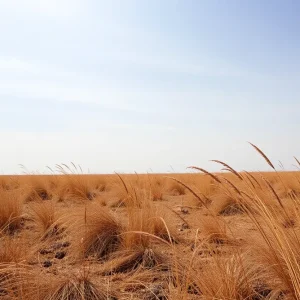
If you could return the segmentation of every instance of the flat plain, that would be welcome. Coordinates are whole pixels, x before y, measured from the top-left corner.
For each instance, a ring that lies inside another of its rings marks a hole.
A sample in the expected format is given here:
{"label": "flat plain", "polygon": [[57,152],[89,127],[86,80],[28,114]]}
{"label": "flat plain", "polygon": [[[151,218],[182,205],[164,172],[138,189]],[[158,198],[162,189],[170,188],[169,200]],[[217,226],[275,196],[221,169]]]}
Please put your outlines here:
{"label": "flat plain", "polygon": [[277,172],[261,173],[237,172],[223,162],[217,162],[226,170],[220,173],[211,173],[199,168],[193,168],[193,172],[184,174],[139,174],[83,175],[64,167],[61,175],[25,175],[0,177],[0,299],[104,299],[286,299],[300,299],[300,235],[299,226],[300,174],[296,172]]}

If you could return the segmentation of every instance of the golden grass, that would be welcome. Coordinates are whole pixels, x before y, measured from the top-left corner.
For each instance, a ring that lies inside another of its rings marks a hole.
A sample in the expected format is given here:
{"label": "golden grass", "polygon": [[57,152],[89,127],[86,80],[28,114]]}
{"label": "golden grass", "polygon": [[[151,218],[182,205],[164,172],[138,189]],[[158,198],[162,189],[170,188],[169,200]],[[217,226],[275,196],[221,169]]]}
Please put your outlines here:
{"label": "golden grass", "polygon": [[42,299],[46,300],[71,299],[184,299],[231,299],[246,300],[268,299],[277,300],[300,299],[300,177],[299,172],[278,172],[265,153],[256,146],[252,145],[274,171],[266,173],[252,172],[238,172],[222,161],[214,160],[225,172],[213,173],[196,166],[190,168],[200,173],[174,174],[146,174],[84,175],[65,166],[60,169],[62,175],[48,175],[1,176],[0,181],[0,299]]}
{"label": "golden grass", "polygon": [[78,299],[101,300],[114,299],[113,293],[107,289],[105,285],[92,278],[88,272],[80,272],[77,274],[68,274],[63,278],[54,278],[51,283],[50,288],[44,290],[43,300],[55,300],[59,299],[61,300]]}
{"label": "golden grass", "polygon": [[103,259],[111,253],[117,250],[121,242],[120,235],[122,231],[122,225],[112,213],[98,204],[94,204],[84,208],[79,216],[75,217],[72,223],[69,220],[71,235],[75,236],[71,247],[74,256],[81,255],[83,259],[91,256],[97,259]]}
{"label": "golden grass", "polygon": [[51,200],[47,201],[40,202],[40,201],[32,203],[28,206],[28,210],[29,218],[31,218],[35,225],[35,229],[39,236],[43,239],[51,236],[57,233],[58,228],[59,212],[55,208],[55,203]]}
{"label": "golden grass", "polygon": [[0,190],[0,233],[7,233],[12,234],[16,231],[20,229],[22,225],[22,216],[23,208],[22,203],[23,201],[21,193],[19,190]]}

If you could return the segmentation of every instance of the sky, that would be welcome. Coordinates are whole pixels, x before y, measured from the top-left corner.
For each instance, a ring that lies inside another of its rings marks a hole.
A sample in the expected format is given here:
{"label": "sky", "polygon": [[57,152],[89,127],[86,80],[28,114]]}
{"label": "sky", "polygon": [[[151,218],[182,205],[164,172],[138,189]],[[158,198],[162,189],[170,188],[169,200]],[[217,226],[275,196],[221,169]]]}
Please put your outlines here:
{"label": "sky", "polygon": [[81,166],[84,172],[97,173],[128,172],[188,172],[187,166],[195,165],[215,172],[221,168],[210,160],[222,160],[238,170],[269,170],[268,165],[247,142],[251,142],[262,148],[277,167],[281,161],[286,170],[295,169],[293,156],[300,156],[300,144],[297,138],[300,127],[300,20],[298,16],[300,2],[292,0],[283,1],[251,0],[69,0],[0,0],[0,141],[0,174],[24,173],[24,165],[27,172],[44,173],[57,164],[73,162]]}

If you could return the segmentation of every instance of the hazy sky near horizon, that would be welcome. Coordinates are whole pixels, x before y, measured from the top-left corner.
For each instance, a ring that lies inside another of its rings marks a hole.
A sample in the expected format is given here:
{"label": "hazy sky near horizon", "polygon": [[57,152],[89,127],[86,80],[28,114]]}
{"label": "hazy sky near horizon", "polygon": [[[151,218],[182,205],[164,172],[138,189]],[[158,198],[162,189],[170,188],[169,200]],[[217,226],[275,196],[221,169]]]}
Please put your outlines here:
{"label": "hazy sky near horizon", "polygon": [[261,147],[275,164],[280,160],[287,169],[293,169],[293,156],[300,156],[300,144],[297,139],[300,126],[300,22],[299,18],[300,2],[296,1],[184,0],[0,0],[0,105],[1,173],[21,173],[20,163],[30,171],[46,172],[46,166],[53,167],[57,164],[74,162],[81,165],[84,171],[101,173],[114,172],[182,172],[192,164],[212,170],[221,169],[208,160],[215,159],[223,160],[239,170],[265,170],[269,168],[263,160],[246,142],[250,141]]}

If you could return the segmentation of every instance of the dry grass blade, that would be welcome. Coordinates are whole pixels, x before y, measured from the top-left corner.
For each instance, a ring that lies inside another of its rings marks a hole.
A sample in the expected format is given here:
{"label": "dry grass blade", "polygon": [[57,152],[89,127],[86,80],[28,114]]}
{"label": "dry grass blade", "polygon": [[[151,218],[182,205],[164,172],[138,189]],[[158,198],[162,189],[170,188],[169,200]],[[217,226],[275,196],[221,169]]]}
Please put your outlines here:
{"label": "dry grass blade", "polygon": [[173,212],[173,213],[177,215],[177,217],[179,217],[184,223],[185,224],[188,226],[189,229],[191,227],[189,223],[177,212],[173,209],[167,206],[165,207],[167,208]]}
{"label": "dry grass blade", "polygon": [[129,191],[126,184],[125,183],[122,177],[117,173],[115,173],[119,178],[121,181],[127,193],[128,195],[129,193]]}
{"label": "dry grass blade", "polygon": [[172,240],[173,241],[171,236],[170,231],[165,221],[161,216],[160,218],[164,225],[167,232],[170,243],[171,244],[172,244]]}
{"label": "dry grass blade", "polygon": [[300,167],[300,162],[294,155],[294,158]]}
{"label": "dry grass blade", "polygon": [[70,173],[74,175],[76,173],[66,164],[62,163],[62,167],[63,166],[68,170],[69,170]]}
{"label": "dry grass blade", "polygon": [[279,165],[282,170],[284,170],[284,166],[281,161],[279,161]]}
{"label": "dry grass blade", "polygon": [[239,189],[229,180],[225,178],[222,179],[233,188],[236,193],[240,195],[241,194]]}
{"label": "dry grass blade", "polygon": [[249,143],[258,153],[259,151],[259,153],[265,160],[273,170],[276,170],[274,166],[269,159],[264,153],[264,152],[255,145],[250,142]]}
{"label": "dry grass blade", "polygon": [[169,242],[162,238],[158,237],[158,236],[147,232],[139,231],[128,231],[126,232],[122,232],[120,235],[120,236],[128,234],[134,234],[141,235],[152,238],[165,244],[169,246],[172,245]]}
{"label": "dry grass blade", "polygon": [[164,269],[169,269],[169,262],[168,257],[161,252],[155,249],[149,248],[139,248],[135,249],[130,250],[117,252],[113,258],[109,262],[105,263],[103,267],[102,274],[106,275],[110,275],[118,273],[139,273],[142,271],[147,270],[156,269],[160,267]]}
{"label": "dry grass blade", "polygon": [[261,186],[257,179],[250,173],[244,170],[245,173],[255,182],[256,182],[256,183],[261,189]]}
{"label": "dry grass blade", "polygon": [[243,177],[235,170],[227,164],[221,161],[217,160],[212,160],[210,161],[218,163],[220,164],[227,168],[227,170],[228,170],[238,177],[241,180],[243,180]]}
{"label": "dry grass blade", "polygon": [[247,176],[249,175],[245,173],[244,176],[247,178],[253,189],[255,189],[255,186],[251,179],[251,177]]}
{"label": "dry grass blade", "polygon": [[194,195],[201,203],[207,210],[208,208],[206,204],[205,201],[203,201],[201,197],[194,192],[191,188],[184,183],[177,179],[173,177],[166,177],[173,180],[181,184],[182,185]]}
{"label": "dry grass blade", "polygon": [[280,205],[284,210],[284,207],[281,200],[278,195],[275,191],[274,189],[268,180],[263,177],[262,178],[266,183],[270,189]]}
{"label": "dry grass blade", "polygon": [[202,168],[194,166],[191,166],[187,168],[199,170],[200,171],[211,177],[216,181],[221,184],[221,182],[216,175],[213,174]]}
{"label": "dry grass blade", "polygon": [[71,163],[78,174],[77,166],[76,168],[76,166],[72,161]]}
{"label": "dry grass blade", "polygon": [[66,171],[61,165],[57,164],[55,166],[58,173],[65,175],[68,175],[68,171],[67,173]]}

